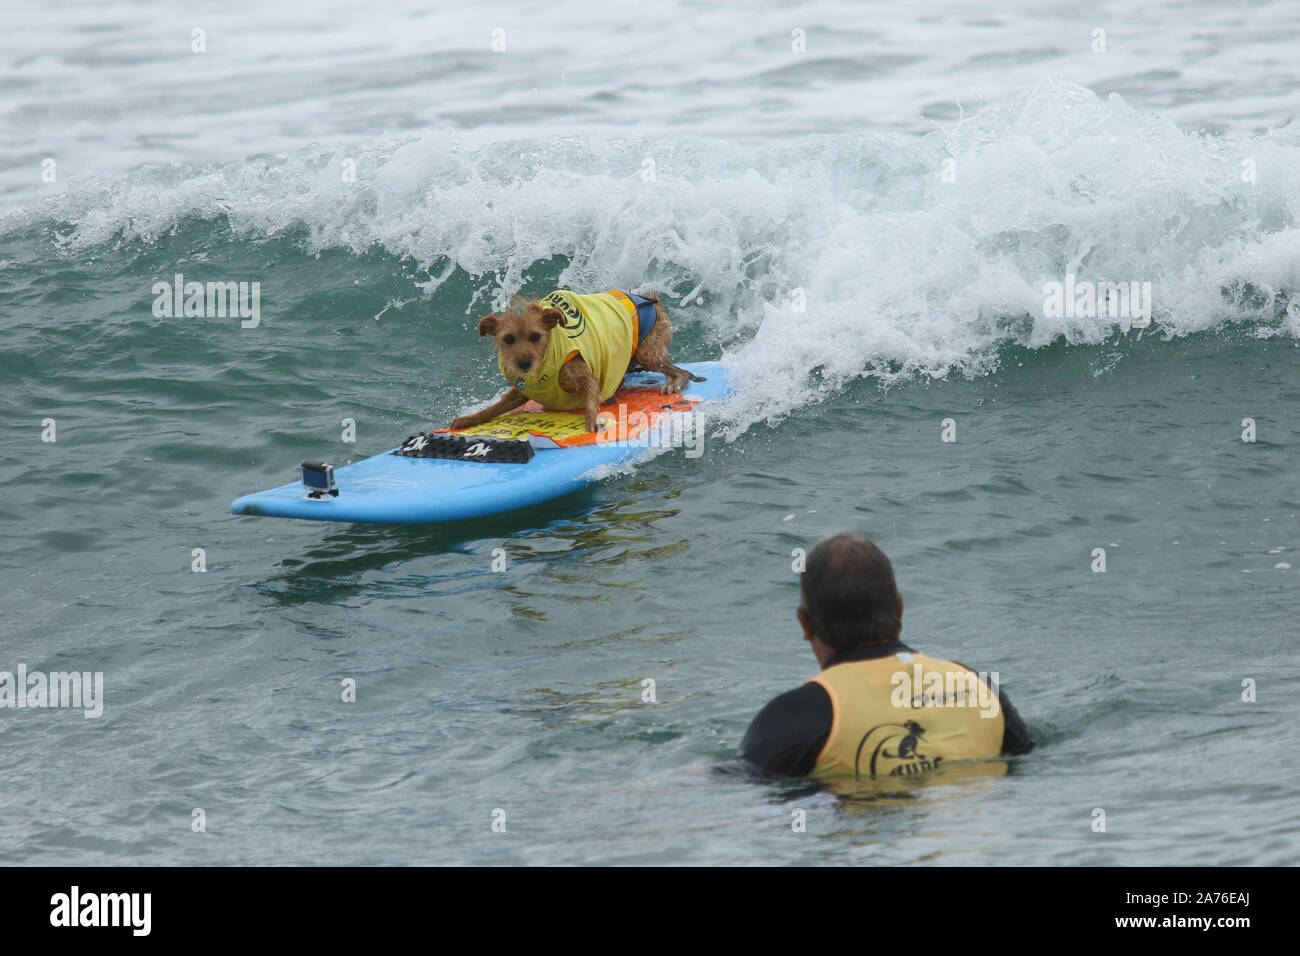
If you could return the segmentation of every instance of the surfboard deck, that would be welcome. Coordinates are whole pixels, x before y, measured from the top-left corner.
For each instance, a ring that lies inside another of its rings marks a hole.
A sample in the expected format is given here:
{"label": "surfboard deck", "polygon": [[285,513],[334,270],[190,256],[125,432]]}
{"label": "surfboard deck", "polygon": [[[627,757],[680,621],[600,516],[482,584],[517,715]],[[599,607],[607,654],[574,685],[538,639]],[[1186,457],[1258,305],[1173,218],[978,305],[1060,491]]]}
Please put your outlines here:
{"label": "surfboard deck", "polygon": [[724,367],[716,361],[681,365],[708,381],[691,383],[679,397],[659,393],[664,376],[646,371],[629,374],[614,397],[600,410],[605,429],[597,435],[586,431],[583,412],[547,411],[533,402],[488,423],[465,430],[422,433],[424,439],[457,435],[476,445],[475,439],[502,439],[529,443],[533,450],[530,461],[505,463],[395,455],[428,443],[417,434],[393,450],[335,469],[336,497],[311,498],[300,481],[240,497],[229,506],[233,514],[344,522],[407,524],[450,521],[498,514],[562,496],[600,479],[604,466],[620,466],[655,453],[649,444],[681,431],[683,416],[695,414],[727,393]]}

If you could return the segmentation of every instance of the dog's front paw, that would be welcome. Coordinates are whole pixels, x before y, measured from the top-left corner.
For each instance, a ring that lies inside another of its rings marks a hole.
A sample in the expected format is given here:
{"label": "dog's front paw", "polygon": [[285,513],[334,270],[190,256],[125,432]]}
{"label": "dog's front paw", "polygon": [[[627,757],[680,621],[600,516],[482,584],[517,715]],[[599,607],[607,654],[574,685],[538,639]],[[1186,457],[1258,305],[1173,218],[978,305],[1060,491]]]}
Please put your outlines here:
{"label": "dog's front paw", "polygon": [[473,416],[462,416],[453,420],[449,427],[453,430],[461,430],[479,424],[479,421]]}
{"label": "dog's front paw", "polygon": [[661,393],[667,395],[681,393],[681,383],[671,378],[667,378],[661,389]]}
{"label": "dog's front paw", "polygon": [[601,422],[600,424],[598,413],[594,412],[587,412],[586,417],[586,428],[588,432],[597,432],[601,430]]}

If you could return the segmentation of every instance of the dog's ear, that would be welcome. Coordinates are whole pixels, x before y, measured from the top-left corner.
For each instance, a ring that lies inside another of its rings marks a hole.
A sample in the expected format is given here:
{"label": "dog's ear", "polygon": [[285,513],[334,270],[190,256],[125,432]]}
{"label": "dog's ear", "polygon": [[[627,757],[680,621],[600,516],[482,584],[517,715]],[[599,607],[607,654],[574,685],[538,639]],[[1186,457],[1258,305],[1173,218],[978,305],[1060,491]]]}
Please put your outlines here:
{"label": "dog's ear", "polygon": [[481,318],[478,329],[480,336],[494,335],[497,330],[499,317],[494,314],[490,314]]}
{"label": "dog's ear", "polygon": [[557,324],[561,324],[563,317],[562,312],[558,309],[553,307],[544,309],[541,314],[541,318],[544,325],[547,329],[553,329]]}

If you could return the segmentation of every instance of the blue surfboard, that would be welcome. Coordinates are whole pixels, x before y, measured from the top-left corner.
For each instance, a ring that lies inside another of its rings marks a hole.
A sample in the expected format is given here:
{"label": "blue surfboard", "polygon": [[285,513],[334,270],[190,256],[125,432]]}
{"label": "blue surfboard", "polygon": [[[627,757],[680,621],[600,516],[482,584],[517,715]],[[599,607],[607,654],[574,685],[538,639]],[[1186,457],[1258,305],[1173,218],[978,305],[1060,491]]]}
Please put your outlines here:
{"label": "blue surfboard", "polygon": [[[614,397],[600,410],[604,429],[598,436],[587,432],[582,414],[547,411],[532,403],[481,426],[456,432],[419,433],[395,449],[334,470],[334,491],[315,494],[300,481],[240,497],[230,505],[233,514],[329,521],[398,524],[440,522],[493,515],[559,497],[600,479],[613,468],[655,455],[661,448],[698,440],[703,434],[702,417],[710,403],[719,401],[728,392],[724,367],[715,361],[680,366],[708,380],[691,383],[680,397],[658,394],[664,376],[646,371],[629,374]],[[419,457],[435,451],[449,457]]]}

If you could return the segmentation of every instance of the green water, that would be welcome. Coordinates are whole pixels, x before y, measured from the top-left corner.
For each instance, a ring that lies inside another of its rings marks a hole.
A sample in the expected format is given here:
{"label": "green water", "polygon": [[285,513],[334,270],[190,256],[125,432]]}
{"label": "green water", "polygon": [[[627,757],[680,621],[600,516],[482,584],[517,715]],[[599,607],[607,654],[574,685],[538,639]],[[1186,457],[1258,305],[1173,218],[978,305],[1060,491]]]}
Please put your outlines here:
{"label": "green water", "polygon": [[[0,242],[5,347],[0,356],[0,477],[5,607],[1,669],[104,671],[104,717],[27,709],[0,714],[0,744],[23,778],[0,792],[0,861],[59,863],[949,863],[1224,864],[1297,862],[1296,619],[1300,352],[1295,341],[1238,325],[1171,339],[1152,328],[1090,346],[1000,347],[990,374],[851,383],[726,441],[715,433],[699,460],[672,453],[558,501],[488,520],[424,527],[335,526],[230,516],[233,497],[289,480],[304,457],[352,461],[489,397],[497,387],[490,351],[473,330],[493,277],[456,273],[429,298],[413,290],[426,271],[383,250],[309,252],[303,236],[233,237],[221,222],[190,221],[163,237],[60,252],[36,228]],[[1043,744],[1001,777],[936,782],[903,799],[859,803],[716,776],[760,705],[816,672],[793,618],[798,586],[790,552],[844,527],[867,533],[891,556],[906,603],[903,638],[915,647],[993,671]],[[262,325],[241,330],[237,319],[155,319],[150,285],[178,271],[193,279],[251,275],[262,281]],[[688,361],[731,355],[746,332],[708,300],[677,310],[675,356]],[[549,289],[568,263],[563,257],[531,265],[525,291]],[[791,831],[791,809],[807,809],[807,833]],[[1106,809],[1108,832],[1091,831],[1093,809]],[[356,420],[356,444],[341,441],[343,418]],[[207,833],[191,831],[192,809],[206,811]],[[44,418],[56,420],[57,442],[41,442]],[[356,702],[340,700],[343,680],[356,680]],[[654,678],[657,703],[642,702],[644,679]],[[1245,678],[1257,682],[1258,700],[1241,701]],[[1246,417],[1256,420],[1257,441],[1240,439]],[[206,573],[192,571],[194,548],[205,549]],[[1094,548],[1105,548],[1106,573],[1093,572]],[[506,833],[491,830],[495,809],[506,811]],[[951,417],[957,441],[940,440]]]}

